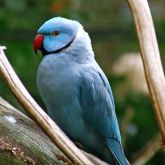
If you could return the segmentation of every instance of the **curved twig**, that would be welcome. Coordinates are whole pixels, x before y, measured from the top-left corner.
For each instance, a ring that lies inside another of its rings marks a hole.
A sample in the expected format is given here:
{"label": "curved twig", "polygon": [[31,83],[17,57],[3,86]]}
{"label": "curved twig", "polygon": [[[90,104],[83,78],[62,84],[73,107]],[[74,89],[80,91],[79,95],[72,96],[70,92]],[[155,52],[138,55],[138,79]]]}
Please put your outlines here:
{"label": "curved twig", "polygon": [[147,0],[128,0],[128,2],[134,18],[136,29],[139,41],[140,48],[144,67],[145,73],[146,78],[150,94],[154,108],[155,115],[161,132],[162,138],[164,144],[165,146],[165,82],[164,75],[161,62],[160,57],[157,41],[156,37],[153,23],[151,13],[150,15],[150,10],[148,5]]}
{"label": "curved twig", "polygon": [[161,149],[161,138],[160,134],[156,134],[144,147],[133,156],[133,160],[132,160],[131,164],[134,165],[146,164],[148,161],[149,160]]}

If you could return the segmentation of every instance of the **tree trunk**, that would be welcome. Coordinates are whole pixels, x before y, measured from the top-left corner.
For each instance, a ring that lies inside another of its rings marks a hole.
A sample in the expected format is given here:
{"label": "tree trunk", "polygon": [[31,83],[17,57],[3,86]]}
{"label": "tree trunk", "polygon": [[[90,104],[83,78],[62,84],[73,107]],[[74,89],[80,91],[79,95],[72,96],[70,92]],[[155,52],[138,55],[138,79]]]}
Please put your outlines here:
{"label": "tree trunk", "polygon": [[11,165],[18,164],[22,165],[27,164],[39,165],[46,164],[44,165],[57,164],[65,164],[63,163],[69,164],[70,161],[66,158],[62,152],[56,147],[36,124],[30,119],[13,107],[0,97],[0,165]]}
{"label": "tree trunk", "polygon": [[[10,105],[10,104],[0,97],[0,165],[28,165],[53,165],[58,164],[56,165],[67,164],[71,164],[70,160],[60,151],[43,131],[30,119],[22,113]],[[106,163],[102,162],[92,155],[90,155],[84,152],[85,155],[95,164],[101,165],[102,164],[106,165]]]}

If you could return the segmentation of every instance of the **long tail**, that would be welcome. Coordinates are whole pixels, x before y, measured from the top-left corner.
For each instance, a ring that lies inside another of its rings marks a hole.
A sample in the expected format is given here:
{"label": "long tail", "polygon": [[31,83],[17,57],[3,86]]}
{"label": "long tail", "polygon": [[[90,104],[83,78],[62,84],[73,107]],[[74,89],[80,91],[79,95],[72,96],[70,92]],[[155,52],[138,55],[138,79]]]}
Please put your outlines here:
{"label": "long tail", "polygon": [[129,165],[129,163],[125,156],[124,152],[120,143],[114,139],[109,139],[108,142],[108,146],[114,158],[117,165]]}

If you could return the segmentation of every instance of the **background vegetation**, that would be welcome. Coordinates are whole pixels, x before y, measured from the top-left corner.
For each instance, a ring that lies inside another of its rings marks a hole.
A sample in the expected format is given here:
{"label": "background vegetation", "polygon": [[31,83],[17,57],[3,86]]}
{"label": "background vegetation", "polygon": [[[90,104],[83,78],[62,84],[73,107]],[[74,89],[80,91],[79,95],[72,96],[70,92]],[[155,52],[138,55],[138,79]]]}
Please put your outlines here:
{"label": "background vegetation", "polygon": [[[89,34],[91,38],[94,51],[98,62],[108,77],[112,87],[116,104],[116,111],[122,131],[124,147],[128,158],[129,159],[147,143],[159,131],[156,123],[148,93],[143,78],[142,68],[141,65],[136,65],[139,61],[139,49],[134,26],[132,18],[126,1],[112,0],[89,0],[91,1],[83,0],[35,0],[0,0],[0,44],[7,46],[6,55],[7,53],[8,58],[22,81],[34,98],[39,102],[41,106],[44,106],[38,93],[35,81],[37,67],[42,57],[41,56],[35,57],[33,50],[33,40],[40,25],[48,19],[57,16],[68,17],[66,18],[75,19],[82,23],[85,29]],[[164,57],[165,59],[165,14],[164,9],[165,5],[165,1],[161,0],[149,0],[149,3],[155,25],[163,66],[165,66]],[[4,84],[0,80],[0,92],[1,96],[20,109],[21,109],[16,101]],[[159,151],[147,164],[152,165],[158,164],[163,165],[165,164],[165,154],[163,151]]]}

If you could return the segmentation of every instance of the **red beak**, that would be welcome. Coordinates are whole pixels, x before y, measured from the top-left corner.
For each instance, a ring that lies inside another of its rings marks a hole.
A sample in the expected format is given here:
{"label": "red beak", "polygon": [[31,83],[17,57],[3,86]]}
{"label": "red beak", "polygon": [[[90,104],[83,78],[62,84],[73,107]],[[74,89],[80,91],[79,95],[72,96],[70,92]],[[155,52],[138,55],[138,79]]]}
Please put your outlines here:
{"label": "red beak", "polygon": [[34,40],[34,43],[33,44],[35,53],[37,56],[37,52],[39,48],[41,50],[43,48],[43,44],[44,36],[42,34],[38,34]]}

